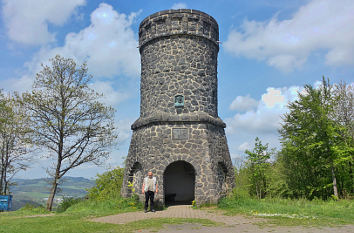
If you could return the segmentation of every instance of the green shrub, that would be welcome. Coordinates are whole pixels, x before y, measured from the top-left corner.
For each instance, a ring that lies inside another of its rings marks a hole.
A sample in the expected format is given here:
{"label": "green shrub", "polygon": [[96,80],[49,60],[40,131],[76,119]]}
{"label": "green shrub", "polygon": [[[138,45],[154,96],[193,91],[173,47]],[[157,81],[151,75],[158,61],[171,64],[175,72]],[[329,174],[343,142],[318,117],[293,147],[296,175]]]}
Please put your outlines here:
{"label": "green shrub", "polygon": [[96,185],[88,190],[88,198],[91,200],[100,200],[115,199],[120,198],[120,191],[122,186],[124,173],[124,169],[119,167],[117,168],[106,172],[100,175],[99,173],[97,176],[98,177],[96,180]]}
{"label": "green shrub", "polygon": [[20,214],[30,215],[33,214],[42,214],[49,213],[49,211],[48,211],[42,206],[36,206],[31,204],[27,204],[18,210],[16,212]]}
{"label": "green shrub", "polygon": [[137,195],[132,196],[134,197],[128,198],[124,198],[120,197],[115,199],[97,200],[93,199],[87,199],[72,205],[66,211],[66,213],[86,213],[95,215],[119,213],[120,212],[133,211],[142,209],[143,207],[142,203],[140,203]]}
{"label": "green shrub", "polygon": [[69,207],[82,201],[84,200],[81,198],[75,198],[69,197],[71,198],[64,198],[63,200],[58,206],[56,210],[56,212],[61,213],[66,211]]}

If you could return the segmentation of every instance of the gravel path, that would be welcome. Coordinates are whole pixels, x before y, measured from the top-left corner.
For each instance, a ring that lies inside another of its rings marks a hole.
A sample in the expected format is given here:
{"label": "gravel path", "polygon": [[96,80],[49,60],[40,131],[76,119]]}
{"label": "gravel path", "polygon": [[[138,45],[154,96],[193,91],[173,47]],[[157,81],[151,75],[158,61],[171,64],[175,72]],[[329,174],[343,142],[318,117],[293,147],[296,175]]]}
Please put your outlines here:
{"label": "gravel path", "polygon": [[[171,206],[162,211],[158,211],[154,213],[150,212],[146,213],[140,212],[131,212],[91,219],[90,221],[117,224],[123,224],[144,219],[159,218],[191,218],[208,219],[216,222],[220,222],[225,224],[224,226],[212,227],[208,227],[197,224],[190,224],[190,223],[175,225],[167,225],[158,232],[163,233],[182,233],[186,232],[197,233],[233,233],[231,232],[240,233],[270,233],[268,232],[277,233],[354,233],[354,225],[350,225],[335,227],[303,227],[299,226],[293,227],[271,226],[271,227],[258,226],[253,223],[265,221],[259,218],[247,218],[239,215],[237,216],[226,216],[215,211],[211,211],[195,209],[188,205],[180,205],[178,206]],[[146,233],[151,232],[148,230],[139,230],[138,233]]]}

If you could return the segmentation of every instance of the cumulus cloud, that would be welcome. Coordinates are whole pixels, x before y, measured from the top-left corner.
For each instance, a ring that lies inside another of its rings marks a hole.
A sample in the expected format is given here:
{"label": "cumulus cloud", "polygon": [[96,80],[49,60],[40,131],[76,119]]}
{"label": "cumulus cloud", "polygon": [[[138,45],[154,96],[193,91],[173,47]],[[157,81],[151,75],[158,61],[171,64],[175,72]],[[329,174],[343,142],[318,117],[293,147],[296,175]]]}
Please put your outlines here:
{"label": "cumulus cloud", "polygon": [[101,101],[106,104],[112,106],[114,106],[125,100],[129,98],[129,94],[128,93],[119,91],[114,89],[113,87],[113,83],[109,81],[97,81],[90,84],[90,87],[99,93],[102,93],[103,95],[102,99]]}
{"label": "cumulus cloud", "polygon": [[85,4],[85,0],[72,0],[68,1],[54,0],[49,1],[47,0],[38,0],[34,1],[26,0],[4,0],[2,11],[3,17],[9,38],[17,42],[29,45],[41,45],[46,43],[55,41],[55,34],[49,32],[48,27],[50,23],[54,25],[61,25],[65,23],[70,16],[74,13],[76,8]]}
{"label": "cumulus cloud", "polygon": [[250,143],[246,142],[242,143],[240,146],[239,144],[238,150],[241,151],[250,150],[251,148],[251,147]]}
{"label": "cumulus cloud", "polygon": [[[42,69],[41,64],[48,64],[50,58],[54,57],[58,54],[64,57],[72,58],[80,63],[87,62],[89,73],[93,75],[95,79],[102,77],[110,78],[122,75],[133,77],[138,77],[140,70],[139,52],[137,48],[138,43],[135,37],[132,27],[133,21],[136,17],[138,13],[132,13],[129,15],[121,14],[114,10],[110,5],[102,3],[99,7],[92,12],[90,25],[76,33],[70,33],[66,35],[64,45],[59,47],[51,47],[50,45],[42,46],[38,52],[24,65],[26,70],[25,74],[20,79],[12,78],[4,81],[3,88],[10,90],[22,91],[30,88],[35,74]],[[124,97],[121,95],[113,102]],[[104,83],[97,83],[101,88]],[[112,95],[112,90],[107,91]]]}
{"label": "cumulus cloud", "polygon": [[77,33],[70,33],[66,36],[64,46],[52,48],[50,47],[43,47],[37,54],[32,61],[27,64],[28,67],[36,72],[40,67],[40,63],[48,61],[49,58],[53,57],[57,54],[67,57],[71,57],[81,62],[87,62],[90,73],[97,77],[112,77],[118,75],[138,76],[139,72],[139,52],[137,48],[138,43],[134,36],[134,32],[131,27],[137,13],[132,13],[129,15],[121,14],[116,11],[109,4],[101,3],[97,9],[92,12],[91,17],[91,24],[87,27]]}
{"label": "cumulus cloud", "polygon": [[332,66],[347,65],[354,65],[354,59],[354,1],[350,0],[312,0],[308,4],[303,6],[289,19],[279,20],[276,16],[267,21],[261,22],[245,20],[239,29],[233,29],[228,36],[227,40],[224,44],[225,49],[229,52],[237,56],[243,56],[251,59],[264,60],[269,65],[286,72],[291,71],[302,66],[313,52],[318,51],[325,51],[325,63]]}
{"label": "cumulus cloud", "polygon": [[263,94],[260,101],[258,101],[258,105],[256,109],[249,110],[243,113],[239,113],[235,114],[232,118],[226,119],[227,125],[227,132],[231,134],[235,133],[240,134],[248,134],[257,136],[260,134],[264,135],[267,134],[277,134],[277,131],[280,127],[281,120],[281,116],[288,111],[287,107],[288,101],[293,101],[297,98],[298,92],[302,90],[302,88],[297,86],[293,86],[288,88],[289,87],[277,88],[271,87],[267,88],[266,93]]}
{"label": "cumulus cloud", "polygon": [[246,149],[251,150],[254,146],[254,141],[256,137],[259,137],[263,144],[269,143],[270,148],[280,147],[278,129],[280,129],[282,120],[281,116],[288,112],[288,102],[294,102],[298,97],[298,92],[303,93],[303,87],[295,86],[290,87],[282,87],[278,88],[272,87],[267,88],[265,92],[260,97],[255,108],[249,109],[244,112],[238,112],[232,117],[224,119],[227,125],[226,131],[229,144],[230,152],[235,155],[233,161],[235,166],[241,166],[244,159],[247,155],[244,153]]}
{"label": "cumulus cloud", "polygon": [[232,102],[229,108],[232,110],[242,111],[246,111],[251,110],[257,107],[258,105],[258,101],[252,98],[248,95],[246,96],[237,96]]}
{"label": "cumulus cloud", "polygon": [[267,89],[267,93],[262,95],[262,100],[265,105],[266,106],[270,108],[274,107],[277,104],[283,105],[287,103],[283,102],[285,101],[285,97],[280,89],[272,88],[272,87]]}
{"label": "cumulus cloud", "polygon": [[28,90],[32,87],[33,81],[33,76],[29,75],[24,75],[20,78],[11,78],[4,80],[1,81],[1,87],[5,89],[7,91],[12,91],[23,92]]}
{"label": "cumulus cloud", "polygon": [[172,5],[171,9],[186,9],[187,8],[187,4],[180,2],[181,3],[176,3]]}
{"label": "cumulus cloud", "polygon": [[118,140],[121,145],[125,143],[129,143],[129,139],[130,139],[132,133],[131,126],[133,124],[134,120],[130,119],[121,119],[117,121],[116,124],[118,128]]}

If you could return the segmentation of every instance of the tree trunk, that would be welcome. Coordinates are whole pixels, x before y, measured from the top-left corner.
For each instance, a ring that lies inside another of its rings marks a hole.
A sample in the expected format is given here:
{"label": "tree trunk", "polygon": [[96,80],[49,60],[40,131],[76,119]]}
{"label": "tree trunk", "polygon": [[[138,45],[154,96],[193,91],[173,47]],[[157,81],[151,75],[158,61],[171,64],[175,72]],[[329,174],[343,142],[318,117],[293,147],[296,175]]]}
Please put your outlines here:
{"label": "tree trunk", "polygon": [[334,167],[332,164],[331,168],[333,183],[333,188],[334,196],[338,198],[338,195],[337,182],[334,169]]}
{"label": "tree trunk", "polygon": [[53,183],[52,182],[52,186],[51,190],[50,195],[47,201],[47,205],[46,207],[48,211],[51,211],[52,209],[53,202],[56,192],[58,183],[57,182],[57,177],[55,177]]}
{"label": "tree trunk", "polygon": [[3,195],[3,186],[4,172],[4,168],[1,168],[1,172],[0,183],[0,195]]}
{"label": "tree trunk", "polygon": [[[8,188],[9,181],[6,181],[5,179],[4,191],[4,195],[9,195],[10,194],[9,191],[9,186]],[[6,175],[5,178],[6,180]]]}

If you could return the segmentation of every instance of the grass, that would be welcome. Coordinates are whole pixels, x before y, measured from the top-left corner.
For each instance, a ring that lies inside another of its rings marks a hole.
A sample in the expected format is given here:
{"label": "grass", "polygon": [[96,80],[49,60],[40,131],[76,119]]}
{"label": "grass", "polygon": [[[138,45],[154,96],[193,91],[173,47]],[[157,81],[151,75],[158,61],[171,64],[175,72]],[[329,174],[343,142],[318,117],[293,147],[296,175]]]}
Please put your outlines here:
{"label": "grass", "polygon": [[87,221],[87,216],[80,214],[72,214],[68,215],[62,214],[58,214],[54,216],[30,218],[20,218],[0,217],[0,232],[13,233],[17,232],[26,233],[46,233],[51,232],[56,233],[56,232],[60,233],[64,232],[68,233],[75,232],[85,233],[98,232],[128,232],[134,232],[143,229],[148,229],[156,231],[162,228],[164,224],[200,223],[204,226],[215,226],[217,224],[209,220],[201,219],[187,219],[167,218],[143,220],[120,225],[103,223],[99,223]]}
{"label": "grass", "polygon": [[248,197],[234,195],[234,196],[228,198],[222,199],[218,205],[219,208],[225,211],[227,215],[244,214],[259,217],[267,218],[269,223],[280,225],[291,225],[332,226],[348,224],[354,224],[354,200],[348,200],[333,201],[313,200],[311,201],[303,199],[293,200],[289,199],[273,198],[259,200]]}
{"label": "grass", "polygon": [[[120,212],[135,211],[138,209],[132,207],[122,208],[107,208],[111,204],[95,204],[88,202],[81,202],[87,204],[85,210],[83,205],[74,205],[65,212],[63,213],[40,217],[40,216],[33,217],[23,216],[24,213],[39,214],[38,208],[34,208],[32,213],[28,210],[23,210],[10,213],[4,213],[0,214],[0,233],[15,233],[19,232],[24,233],[32,233],[65,232],[69,233],[74,232],[86,233],[97,232],[119,232],[126,233],[144,229],[148,229],[156,232],[164,226],[162,225],[169,224],[197,223],[205,226],[218,226],[219,224],[209,220],[203,219],[192,219],[170,218],[151,219],[132,222],[130,223],[118,225],[114,224],[92,222],[88,221],[90,218],[112,214],[116,214]],[[92,212],[88,211],[93,207],[99,207]],[[50,212],[41,212],[44,214]]]}
{"label": "grass", "polygon": [[[52,212],[47,211],[44,207],[40,206],[39,207],[35,207],[31,205],[26,204],[25,206],[18,210],[17,211],[3,212],[0,213],[0,220],[5,217],[18,217],[25,216],[38,215],[45,214],[49,214]],[[1,227],[1,223],[0,225]]]}
{"label": "grass", "polygon": [[10,212],[0,213],[0,232],[13,233],[21,232],[22,233],[61,232],[81,232],[85,233],[96,232],[134,232],[143,229],[148,229],[156,232],[164,226],[162,225],[169,224],[197,223],[206,226],[216,226],[220,224],[204,219],[190,219],[168,218],[152,219],[144,220],[118,225],[114,224],[90,222],[90,218],[122,213],[123,212],[142,211],[142,204],[137,202],[137,199],[131,198],[129,199],[119,198],[114,200],[105,200],[99,201],[85,200],[72,205],[64,213],[48,212],[42,207],[33,207],[28,205],[18,211]]}
{"label": "grass", "polygon": [[[162,228],[166,224],[172,224],[195,223],[205,226],[218,226],[221,224],[205,219],[191,219],[169,218],[151,219],[138,221],[120,225],[105,223],[99,223],[87,221],[91,218],[127,212],[142,210],[142,204],[133,198],[128,199],[118,198],[119,199],[98,201],[86,200],[71,205],[64,213],[47,212],[43,207],[36,207],[26,206],[18,211],[10,212],[0,213],[0,233],[4,232],[9,233],[21,232],[25,233],[38,232],[88,232],[133,232],[144,229],[148,229],[151,231],[157,231]],[[354,200],[327,201],[317,200],[310,201],[306,200],[302,200],[276,199],[278,198],[258,200],[243,196],[234,195],[220,201],[216,210],[222,210],[228,215],[243,214],[265,218],[270,221],[263,223],[257,223],[264,225],[274,224],[279,225],[287,225],[334,226],[342,224],[354,224]],[[208,208],[211,206],[205,206],[201,208]],[[32,216],[34,215],[43,215],[41,216]]]}

